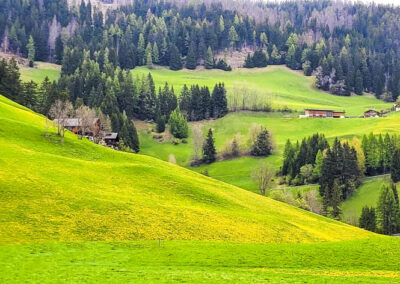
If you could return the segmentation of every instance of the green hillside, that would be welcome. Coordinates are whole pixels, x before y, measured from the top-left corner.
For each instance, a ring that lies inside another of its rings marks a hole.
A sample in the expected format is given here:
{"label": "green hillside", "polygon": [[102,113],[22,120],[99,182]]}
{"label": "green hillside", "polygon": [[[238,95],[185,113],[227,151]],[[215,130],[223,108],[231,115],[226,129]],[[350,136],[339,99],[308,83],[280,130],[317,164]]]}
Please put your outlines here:
{"label": "green hillside", "polygon": [[117,241],[150,239],[211,240],[246,242],[268,242],[273,243],[290,242],[313,242],[327,240],[342,240],[369,237],[373,234],[312,214],[203,176],[183,168],[166,163],[150,157],[117,152],[94,144],[88,141],[80,141],[75,135],[68,133],[63,144],[51,128],[47,128],[44,118],[1,97],[0,106],[0,165],[2,169],[0,181],[1,194],[0,205],[2,245],[52,241]]}
{"label": "green hillside", "polygon": [[133,77],[145,75],[151,73],[157,87],[161,86],[168,82],[168,84],[173,85],[177,94],[179,94],[184,84],[190,85],[193,84],[205,85],[211,88],[218,82],[224,82],[228,90],[228,96],[232,94],[234,88],[240,88],[244,86],[258,93],[266,98],[271,103],[273,108],[281,108],[286,106],[294,110],[302,111],[306,108],[318,108],[342,110],[345,109],[348,115],[360,115],[366,110],[371,108],[379,110],[392,107],[391,105],[375,98],[367,96],[362,96],[342,97],[329,94],[319,90],[313,87],[314,81],[314,77],[305,77],[302,73],[291,70],[284,66],[269,66],[265,68],[247,69],[236,69],[230,72],[218,70],[194,70],[173,71],[160,67],[150,70],[145,67],[136,68],[132,71]]}
{"label": "green hillside", "polygon": [[368,206],[376,207],[381,189],[382,183],[390,183],[390,177],[389,175],[383,176],[368,178],[363,182],[362,186],[359,187],[350,198],[343,202],[342,207],[343,215],[342,219],[349,223],[353,224],[357,224],[359,218],[363,207]]}
{"label": "green hillside", "polygon": [[[242,112],[238,113],[231,113],[221,119],[210,121],[204,121],[196,123],[190,123],[191,127],[196,124],[202,125],[204,133],[209,127],[213,128],[217,150],[221,150],[226,141],[233,138],[236,133],[241,133],[245,143],[248,136],[249,129],[255,123],[264,125],[272,134],[277,146],[277,151],[271,156],[266,159],[278,169],[282,163],[282,154],[285,142],[288,138],[293,141],[300,140],[317,132],[325,134],[328,140],[332,141],[335,137],[352,139],[355,135],[361,139],[363,135],[372,132],[377,134],[382,133],[400,133],[400,113],[393,113],[387,117],[379,118],[329,119],[308,119],[293,117],[288,117],[279,113],[274,113],[270,114],[266,113]],[[207,168],[210,176],[215,178],[250,190],[257,191],[256,183],[250,179],[251,171],[260,161],[258,158],[246,157],[219,162],[193,169],[200,172]],[[142,153],[148,155],[156,157],[167,161],[170,154],[174,155],[178,164],[185,166],[189,165],[191,156],[193,152],[193,142],[190,136],[187,144],[172,145],[171,142],[160,143],[155,141],[147,131],[150,126],[146,126],[140,131],[141,145]]]}
{"label": "green hillside", "polygon": [[400,244],[398,239],[378,235],[306,212],[150,157],[113,151],[67,133],[64,144],[54,135],[54,131],[45,118],[0,96],[0,236],[0,281],[7,283],[34,282],[133,282],[137,283],[194,282],[245,282],[378,283],[396,283],[400,279],[397,248]]}

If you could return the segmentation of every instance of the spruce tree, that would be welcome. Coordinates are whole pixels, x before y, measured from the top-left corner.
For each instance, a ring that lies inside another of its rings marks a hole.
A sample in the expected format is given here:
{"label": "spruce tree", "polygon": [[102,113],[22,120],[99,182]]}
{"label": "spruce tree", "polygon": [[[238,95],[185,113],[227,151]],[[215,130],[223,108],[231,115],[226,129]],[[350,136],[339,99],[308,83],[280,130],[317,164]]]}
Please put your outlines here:
{"label": "spruce tree", "polygon": [[398,211],[399,209],[395,199],[393,191],[386,185],[382,185],[377,207],[378,223],[379,223],[380,229],[383,234],[391,235],[391,234],[395,233],[397,224],[398,216]]}
{"label": "spruce tree", "polygon": [[186,68],[192,70],[196,69],[197,63],[197,58],[196,53],[195,46],[193,42],[191,42],[186,59]]}
{"label": "spruce tree", "polygon": [[392,158],[392,161],[390,171],[391,175],[391,179],[396,183],[400,181],[400,149],[396,149]]}
{"label": "spruce tree", "polygon": [[332,207],[332,216],[333,218],[338,220],[340,216],[341,212],[340,203],[341,205],[342,199],[342,190],[339,184],[339,183],[338,179],[335,179],[333,183],[332,194],[330,204]]}
{"label": "spruce tree", "polygon": [[175,71],[178,70],[182,69],[182,65],[181,56],[178,49],[175,45],[172,44],[169,51],[169,65],[170,69]]}
{"label": "spruce tree", "polygon": [[213,109],[213,111],[212,116],[216,118],[220,118],[224,116],[228,113],[227,100],[226,95],[226,91],[225,87],[223,83],[220,83],[216,84],[213,90],[211,98]]}
{"label": "spruce tree", "polygon": [[166,124],[165,120],[165,116],[161,115],[159,116],[158,117],[156,121],[156,131],[159,133],[161,133],[165,131],[165,126]]}
{"label": "spruce tree", "polygon": [[359,227],[370,231],[375,232],[376,230],[376,217],[375,208],[366,206],[365,205],[362,209],[362,212],[359,221]]}
{"label": "spruce tree", "polygon": [[35,51],[35,44],[34,40],[32,36],[30,36],[29,39],[29,41],[26,47],[28,51],[28,54],[29,66],[32,67],[34,66],[35,56],[36,52]]}
{"label": "spruce tree", "polygon": [[261,131],[258,135],[252,146],[250,151],[251,155],[256,156],[263,156],[265,157],[271,154],[272,154],[272,148],[270,138],[268,131],[264,128],[263,127]]}
{"label": "spruce tree", "polygon": [[204,62],[206,70],[207,69],[211,69],[214,68],[214,63],[213,54],[211,48],[212,47],[208,47],[206,54],[205,63]]}
{"label": "spruce tree", "polygon": [[208,164],[209,164],[215,161],[216,159],[216,150],[214,144],[213,133],[211,127],[208,132],[207,137],[204,143],[203,148],[203,161]]}

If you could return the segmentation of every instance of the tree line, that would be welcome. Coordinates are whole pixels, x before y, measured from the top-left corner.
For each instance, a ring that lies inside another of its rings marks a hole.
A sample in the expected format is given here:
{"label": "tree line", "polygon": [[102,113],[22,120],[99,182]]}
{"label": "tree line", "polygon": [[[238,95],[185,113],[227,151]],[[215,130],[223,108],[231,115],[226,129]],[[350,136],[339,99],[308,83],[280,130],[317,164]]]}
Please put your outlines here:
{"label": "tree line", "polygon": [[392,181],[396,182],[400,181],[400,155],[399,138],[395,135],[375,135],[371,134],[363,136],[362,143],[356,137],[349,141],[345,140],[340,141],[336,137],[331,147],[324,136],[320,134],[315,134],[294,144],[289,139],[285,147],[283,157],[283,164],[280,171],[281,175],[285,176],[286,180],[289,184],[297,185],[315,182],[319,184],[319,188],[323,203],[323,213],[331,216],[335,218],[339,218],[341,211],[340,206],[343,201],[347,199],[360,184],[362,177],[366,174],[371,175],[390,172]]}
{"label": "tree line", "polygon": [[[211,68],[229,69],[224,59],[216,60],[214,55],[248,47],[256,51],[246,61],[246,67],[263,66],[267,64],[284,64],[293,69],[302,69],[306,75],[317,74],[317,87],[339,95],[348,95],[352,93],[372,92],[389,100],[396,100],[400,91],[400,76],[399,43],[396,37],[399,24],[400,8],[380,5],[343,4],[327,1],[311,1],[295,3],[262,4],[246,3],[246,15],[236,6],[226,7],[217,2],[207,5],[203,3],[178,5],[167,2],[136,0],[133,4],[103,11],[84,1],[78,6],[69,8],[66,0],[30,1],[6,1],[1,5],[0,22],[1,45],[3,50],[20,54],[31,60],[52,61],[63,65],[63,74],[72,75],[85,59],[84,49],[89,51],[89,57],[97,62],[101,71],[108,65],[128,69],[146,65],[151,68],[154,63],[176,70],[183,68],[193,69],[200,65]],[[255,9],[266,13],[262,19],[254,13]]]}
{"label": "tree line", "polygon": [[390,235],[400,233],[400,215],[399,198],[397,188],[395,184],[391,183],[390,185],[382,184],[381,190],[376,207],[371,207],[367,206],[363,207],[359,220],[359,227],[363,228],[367,230],[384,234]]}

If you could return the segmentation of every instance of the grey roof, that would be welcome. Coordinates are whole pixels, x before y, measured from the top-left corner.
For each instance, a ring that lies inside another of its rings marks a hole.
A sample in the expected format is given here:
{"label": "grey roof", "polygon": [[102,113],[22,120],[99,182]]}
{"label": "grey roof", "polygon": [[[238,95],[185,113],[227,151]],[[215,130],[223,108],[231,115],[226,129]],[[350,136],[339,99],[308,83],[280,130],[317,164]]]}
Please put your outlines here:
{"label": "grey roof", "polygon": [[117,139],[118,135],[118,133],[108,133],[104,134],[104,139]]}

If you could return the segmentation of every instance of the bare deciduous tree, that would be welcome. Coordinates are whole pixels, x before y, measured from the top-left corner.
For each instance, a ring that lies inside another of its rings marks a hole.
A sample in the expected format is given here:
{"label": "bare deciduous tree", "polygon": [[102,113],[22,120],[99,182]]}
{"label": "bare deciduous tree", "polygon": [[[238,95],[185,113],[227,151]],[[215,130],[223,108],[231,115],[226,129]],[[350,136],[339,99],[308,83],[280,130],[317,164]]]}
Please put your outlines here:
{"label": "bare deciduous tree", "polygon": [[98,133],[98,131],[95,127],[94,120],[95,122],[96,115],[95,111],[86,106],[82,105],[76,111],[76,115],[79,120],[81,125],[81,129],[80,138],[88,133],[92,133],[94,137],[97,131]]}
{"label": "bare deciduous tree", "polygon": [[275,171],[273,167],[268,164],[262,162],[256,167],[258,168],[253,169],[252,174],[252,178],[258,182],[258,185],[261,195],[265,196],[267,188],[268,188],[272,180],[272,179],[275,175]]}
{"label": "bare deciduous tree", "polygon": [[192,130],[193,144],[193,152],[192,161],[195,163],[199,161],[201,157],[202,150],[204,139],[202,130],[200,125],[195,125]]}
{"label": "bare deciduous tree", "polygon": [[49,112],[51,117],[56,120],[57,120],[57,127],[58,135],[62,137],[63,138],[64,137],[65,129],[65,123],[68,118],[69,114],[70,114],[72,109],[73,109],[72,105],[69,101],[65,100],[57,100],[51,107]]}

